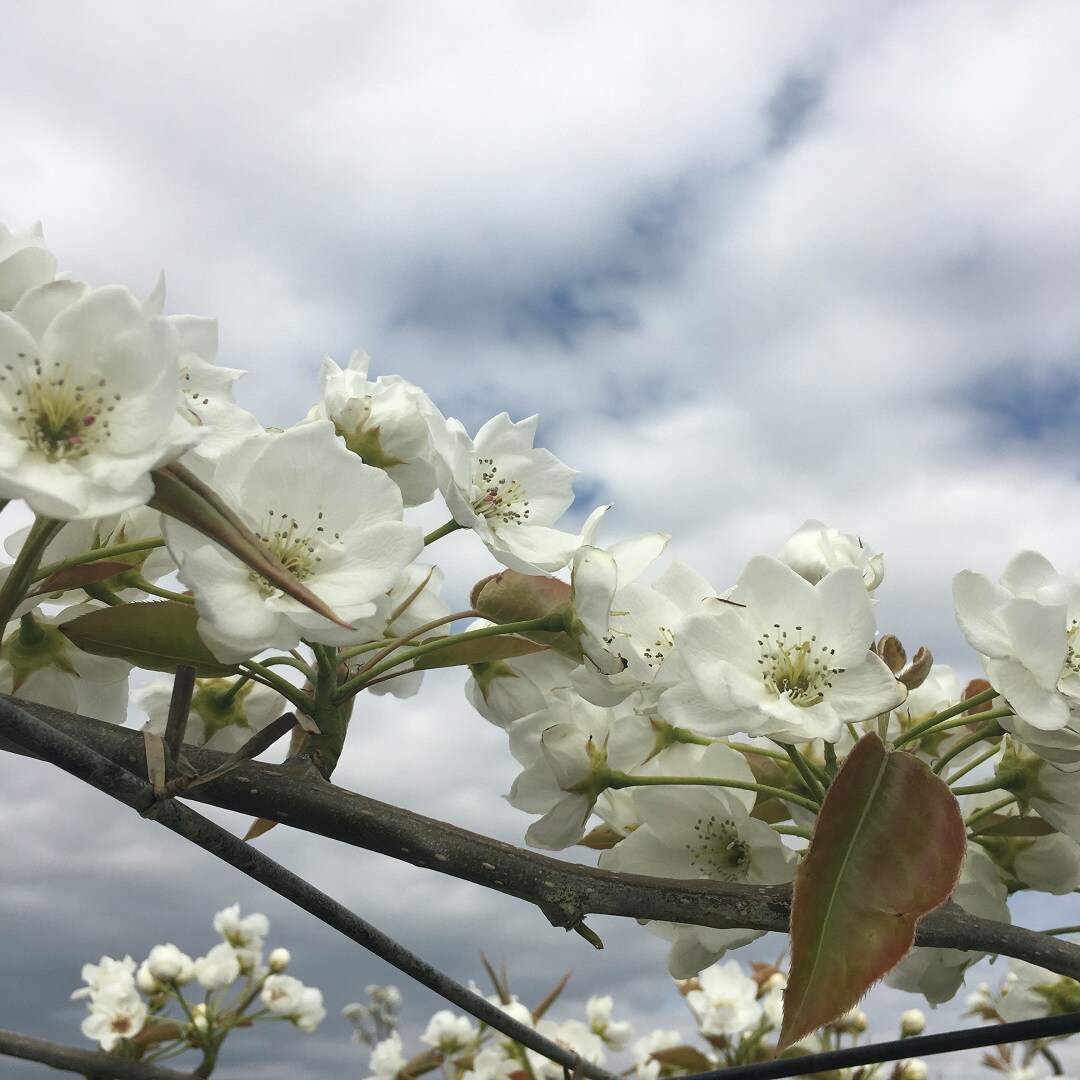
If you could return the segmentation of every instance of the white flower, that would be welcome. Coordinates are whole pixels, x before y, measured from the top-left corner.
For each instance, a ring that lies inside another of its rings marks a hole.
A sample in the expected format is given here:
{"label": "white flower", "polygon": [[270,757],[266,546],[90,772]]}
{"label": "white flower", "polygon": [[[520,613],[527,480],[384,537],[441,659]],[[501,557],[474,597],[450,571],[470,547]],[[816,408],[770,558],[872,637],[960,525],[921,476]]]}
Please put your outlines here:
{"label": "white flower", "polygon": [[439,415],[424,391],[397,376],[381,376],[373,382],[367,380],[371,357],[360,349],[351,354],[348,368],[343,371],[329,356],[324,359],[319,379],[321,403],[310,411],[309,418],[329,418],[348,449],[370,466],[384,470],[400,489],[405,507],[420,506],[431,499],[436,487],[436,475],[429,424]]}
{"label": "white flower", "polygon": [[[476,710],[491,723],[505,730],[516,720],[547,707],[552,691],[558,687],[569,687],[571,672],[580,665],[549,648],[541,651],[507,659],[470,665],[471,678],[466,687],[467,697]],[[472,629],[491,624],[484,621],[477,621],[468,627]]]}
{"label": "white flower", "polygon": [[610,995],[589,997],[586,1006],[586,1012],[592,1032],[599,1036],[612,1051],[620,1051],[625,1048],[633,1036],[633,1026],[628,1022],[614,1022],[611,1018],[613,1000]]}
{"label": "white flower", "polygon": [[117,513],[145,503],[153,496],[151,470],[174,459],[201,437],[177,412],[178,375],[174,336],[163,318],[147,315],[131,292],[117,285],[93,289],[78,281],[55,281],[28,292],[9,314],[0,314],[0,497],[24,498],[37,513],[63,519],[91,518]]}
{"label": "white flower", "polygon": [[130,663],[120,659],[96,656],[78,649],[63,633],[58,625],[94,609],[98,605],[78,605],[51,616],[37,612],[25,614],[12,628],[0,647],[0,692],[112,723],[122,724],[126,718]]}
{"label": "white flower", "polygon": [[238,903],[217,912],[213,920],[213,927],[236,952],[242,968],[248,970],[259,963],[265,939],[269,932],[269,923],[265,915],[257,912],[240,918]]}
{"label": "white flower", "polygon": [[236,952],[228,943],[222,943],[212,947],[205,956],[197,958],[194,962],[195,975],[201,985],[208,990],[218,989],[230,986],[240,976],[241,966]]}
{"label": "white flower", "polygon": [[369,1058],[369,1066],[373,1075],[366,1080],[394,1080],[407,1063],[403,1055],[403,1043],[399,1033],[395,1030],[388,1038],[376,1043]]}
{"label": "white flower", "polygon": [[662,694],[658,711],[670,722],[718,737],[742,730],[787,742],[818,738],[835,743],[848,723],[857,723],[897,707],[907,693],[878,656],[870,651],[875,628],[871,601],[856,567],[840,567],[812,585],[781,561],[757,555],[747,564],[729,598],[740,606],[716,602],[708,612],[688,618],[680,627],[677,653],[690,678]]}
{"label": "white flower", "polygon": [[507,1054],[501,1044],[488,1044],[480,1049],[472,1058],[472,1069],[465,1071],[460,1080],[509,1080],[520,1068],[518,1061]]}
{"label": "white flower", "polygon": [[553,571],[566,566],[581,543],[581,537],[550,528],[573,502],[572,481],[576,474],[547,451],[533,447],[537,416],[513,424],[505,412],[486,422],[473,441],[456,419],[432,424],[438,483],[454,521],[474,530],[500,563],[519,572]]}
{"label": "white flower", "polygon": [[970,644],[981,654],[988,679],[1023,722],[1037,729],[1054,730],[1065,727],[1070,721],[1070,708],[1080,707],[1080,639],[1075,638],[1080,624],[1080,580],[1059,575],[1045,557],[1035,551],[1022,551],[1010,560],[997,586],[980,574],[965,570],[955,576],[953,589],[957,623]]}
{"label": "white flower", "polygon": [[[285,711],[284,696],[271,688],[252,682],[244,683],[237,691],[235,678],[196,679],[184,738],[185,743],[231,754]],[[155,679],[131,691],[131,701],[151,717],[142,730],[164,735],[172,694],[173,681],[171,677]]]}
{"label": "white flower", "polygon": [[1080,984],[1076,980],[1011,957],[1009,961],[1010,974],[997,1005],[997,1010],[1003,1021],[1011,1022],[1069,1013],[1080,1009]]}
{"label": "white flower", "polygon": [[0,223],[0,311],[10,311],[28,291],[55,279],[57,260],[45,247],[41,225],[40,221],[27,228],[13,232]]}
{"label": "white flower", "polygon": [[881,582],[884,574],[883,556],[867,547],[858,536],[840,533],[838,529],[815,520],[807,520],[787,541],[777,557],[813,585],[831,571],[845,565],[852,565],[860,569],[867,592],[872,593]]}
{"label": "white flower", "polygon": [[[368,467],[344,448],[328,421],[312,421],[275,436],[268,435],[247,441],[222,456],[214,475],[214,487],[306,586],[346,621],[368,618],[422,547],[420,528],[403,524],[400,491],[381,471]],[[243,660],[268,648],[291,649],[304,639],[331,644],[350,644],[356,632],[338,626],[252,573],[245,564],[188,526],[171,519],[166,523],[166,540],[180,568],[177,575],[195,594],[201,636],[223,661]]]}
{"label": "white flower", "polygon": [[924,1032],[926,1025],[926,1015],[919,1009],[910,1009],[903,1012],[900,1019],[900,1031],[902,1035],[908,1037],[920,1035]]}
{"label": "white flower", "polygon": [[93,995],[111,987],[123,989],[129,989],[134,986],[134,976],[136,969],[136,961],[128,954],[122,961],[104,955],[98,965],[87,964],[82,967],[81,977],[87,986],[76,990],[71,995],[72,1001]]}
{"label": "white flower", "polygon": [[279,947],[272,950],[267,958],[267,965],[271,972],[275,974],[279,974],[287,969],[291,961],[291,955],[288,949]]}
{"label": "white flower", "polygon": [[448,1010],[440,1010],[432,1016],[424,1032],[420,1037],[420,1041],[446,1054],[452,1054],[472,1046],[479,1036],[479,1029],[472,1025],[467,1017],[456,1015]]}
{"label": "white flower", "polygon": [[128,1039],[137,1035],[144,1025],[149,1013],[148,1007],[133,987],[110,986],[95,993],[89,1004],[91,1014],[82,1021],[81,1030],[85,1036],[98,1042],[103,1051],[112,1051],[121,1039]]}
{"label": "white flower", "polygon": [[[560,1023],[545,1019],[540,1021],[536,1026],[539,1033],[573,1051],[584,1060],[594,1064],[602,1064],[605,1057],[603,1040],[581,1021],[571,1020]],[[532,1050],[525,1050],[533,1076],[540,1080],[563,1080],[563,1068]]]}
{"label": "white flower", "polygon": [[680,1032],[673,1030],[655,1029],[646,1036],[636,1041],[631,1048],[634,1057],[637,1080],[657,1080],[662,1064],[653,1057],[654,1053],[684,1045],[684,1039]]}
{"label": "white flower", "polygon": [[151,977],[161,983],[175,983],[186,986],[195,977],[193,960],[174,945],[166,944],[153,947],[143,965]]}
{"label": "white flower", "polygon": [[281,974],[272,974],[266,977],[260,997],[263,1003],[274,1014],[288,1018],[299,1028],[308,1033],[313,1032],[326,1014],[321,993],[318,989],[306,986],[296,978]]}
{"label": "white flower", "polygon": [[688,1004],[697,1016],[701,1032],[707,1036],[736,1036],[754,1029],[762,1019],[762,1008],[757,999],[757,983],[744,973],[737,961],[732,961],[703,970],[697,977],[701,990],[691,990],[686,996]]}

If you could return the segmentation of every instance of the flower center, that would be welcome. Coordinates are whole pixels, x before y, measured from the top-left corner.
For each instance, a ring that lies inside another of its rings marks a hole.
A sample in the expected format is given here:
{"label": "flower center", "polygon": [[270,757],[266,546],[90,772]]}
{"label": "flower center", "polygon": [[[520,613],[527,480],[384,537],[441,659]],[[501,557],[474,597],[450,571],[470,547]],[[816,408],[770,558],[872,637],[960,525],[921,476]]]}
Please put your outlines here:
{"label": "flower center", "polygon": [[479,459],[473,487],[481,492],[472,502],[472,508],[479,516],[489,520],[500,520],[506,524],[527,524],[530,512],[526,489],[514,479],[498,476],[498,466],[493,463],[493,459]]}
{"label": "flower center", "polygon": [[651,668],[655,669],[663,662],[667,654],[675,644],[675,637],[673,632],[669,627],[659,626],[657,630],[657,636],[654,642],[644,648],[642,652],[642,657]]}
{"label": "flower center", "polygon": [[776,698],[786,696],[797,707],[807,708],[822,702],[826,691],[832,686],[831,676],[842,673],[846,669],[832,666],[831,661],[836,649],[818,643],[816,635],[802,638],[803,628],[796,625],[793,638],[776,623],[771,630],[763,632],[757,643],[761,648],[761,657],[758,661],[765,686]]}
{"label": "flower center", "polygon": [[730,882],[745,880],[750,862],[750,849],[748,844],[740,838],[734,822],[730,819],[721,820],[715,817],[698,819],[694,827],[695,841],[686,845],[690,858],[691,868],[705,878]]}
{"label": "flower center", "polygon": [[[313,528],[304,529],[295,518],[286,513],[269,508],[266,520],[257,534],[273,553],[298,580],[305,581],[317,570],[322,560],[321,552],[328,543],[340,541],[340,533],[333,533],[329,539],[322,524],[323,512],[319,511]],[[265,597],[279,592],[278,588],[261,578],[260,592]]]}
{"label": "flower center", "polygon": [[[21,430],[21,436],[32,451],[42,455],[50,463],[62,460],[76,460],[91,452],[93,446],[107,438],[109,433],[109,417],[121,395],[113,393],[111,402],[103,391],[107,380],[99,378],[94,388],[75,382],[70,367],[55,361],[47,372],[41,359],[35,357],[27,370],[17,370],[14,364],[6,364],[0,374],[0,382],[14,381],[18,383],[12,398],[15,425]],[[18,353],[18,359],[26,362],[26,353]]]}
{"label": "flower center", "polygon": [[1072,620],[1067,630],[1067,654],[1060,678],[1064,679],[1073,676],[1080,675],[1080,656],[1076,648],[1076,636],[1079,629],[1077,620]]}

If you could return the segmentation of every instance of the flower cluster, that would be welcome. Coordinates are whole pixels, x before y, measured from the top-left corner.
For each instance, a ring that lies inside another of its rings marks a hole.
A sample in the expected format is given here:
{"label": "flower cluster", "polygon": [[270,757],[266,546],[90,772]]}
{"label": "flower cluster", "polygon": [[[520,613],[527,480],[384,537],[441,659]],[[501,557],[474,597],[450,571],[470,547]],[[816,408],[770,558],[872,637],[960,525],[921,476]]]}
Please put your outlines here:
{"label": "flower cluster", "polygon": [[[732,960],[675,985],[689,1013],[694,1033],[690,1040],[676,1029],[653,1028],[638,1036],[630,1022],[613,1019],[614,1005],[611,995],[591,996],[585,1003],[583,1017],[557,1021],[547,1016],[566,985],[565,978],[535,1011],[522,1004],[501,977],[490,1000],[514,1018],[577,1053],[584,1060],[644,1080],[666,1080],[683,1075],[772,1060],[777,1056],[775,1037],[780,1025],[781,997],[786,978],[776,965],[753,964],[749,973]],[[560,1080],[563,1069],[493,1030],[478,1028],[467,1018],[443,1010],[432,1016],[419,1039],[424,1048],[407,1057],[396,1014],[402,998],[393,986],[367,988],[369,1004],[350,1003],[342,1012],[353,1023],[356,1040],[370,1048],[368,1080],[398,1080],[440,1070],[446,1080],[505,1080],[526,1075],[533,1080]],[[856,1008],[799,1045],[792,1053],[809,1054],[858,1045],[866,1038],[869,1026],[865,1014]],[[929,1071],[920,1059],[836,1072],[839,1080],[926,1080]],[[900,1020],[900,1037],[921,1034],[926,1021],[921,1012],[910,1009]],[[370,1024],[377,1017],[377,1030]]]}
{"label": "flower cluster", "polygon": [[[287,1020],[303,1032],[313,1032],[326,1014],[321,992],[284,973],[291,960],[287,950],[275,947],[263,961],[264,942],[270,928],[266,917],[258,913],[241,917],[237,904],[216,913],[213,926],[223,940],[194,960],[172,943],[154,946],[140,965],[128,955],[122,961],[103,956],[99,964],[86,964],[81,973],[86,986],[74,991],[72,999],[86,999],[88,1014],[82,1024],[83,1035],[97,1042],[104,1051],[149,1062],[161,1061],[192,1049],[202,1053],[204,1065],[212,1068],[224,1039],[236,1028],[266,1020]],[[201,1001],[192,996],[189,987],[201,990]]]}
{"label": "flower cluster", "polygon": [[[958,625],[981,658],[986,679],[967,679],[878,629],[878,595],[885,583],[883,555],[857,535],[812,519],[769,552],[750,553],[733,582],[712,583],[677,559],[656,567],[669,538],[658,532],[601,543],[602,505],[576,529],[564,527],[576,473],[536,442],[538,419],[495,415],[473,435],[400,375],[371,376],[372,359],[358,349],[344,369],[326,357],[290,427],[269,430],[232,400],[239,369],[218,365],[216,323],[204,316],[168,315],[163,282],[143,300],[124,287],[58,279],[40,229],[0,229],[0,499],[24,499],[35,516],[32,526],[9,537],[0,586],[1,688],[29,699],[123,723],[132,670],[163,672],[130,695],[159,736],[173,703],[188,704],[184,741],[244,756],[266,748],[256,737],[282,716],[294,721],[292,749],[329,776],[363,725],[348,723],[359,692],[415,695],[429,667],[466,666],[468,698],[502,732],[520,769],[507,798],[535,819],[524,834],[529,845],[554,850],[585,844],[606,870],[693,880],[776,886],[791,881],[807,851],[827,793],[857,740],[872,735],[919,758],[963,816],[968,852],[953,900],[974,915],[1007,920],[1007,895],[1023,888],[1065,895],[1080,886],[1080,730],[1080,579],[1061,575],[1040,554],[1021,552],[996,584],[972,570],[957,574],[954,591]],[[670,942],[669,972],[690,980],[758,932],[654,922],[648,928]],[[429,555],[449,533],[472,534],[496,564],[471,590],[468,610],[452,612],[440,597],[443,575]],[[954,995],[975,954],[918,949],[889,974],[890,981],[938,1003]],[[146,1020],[127,992],[110,983],[100,996],[102,1022],[138,1032]],[[304,1025],[303,992],[281,975],[265,1007]],[[226,950],[205,959],[197,980],[234,981]],[[172,674],[193,666],[198,677],[189,700],[174,699]],[[467,1037],[450,1024],[429,1049]]]}

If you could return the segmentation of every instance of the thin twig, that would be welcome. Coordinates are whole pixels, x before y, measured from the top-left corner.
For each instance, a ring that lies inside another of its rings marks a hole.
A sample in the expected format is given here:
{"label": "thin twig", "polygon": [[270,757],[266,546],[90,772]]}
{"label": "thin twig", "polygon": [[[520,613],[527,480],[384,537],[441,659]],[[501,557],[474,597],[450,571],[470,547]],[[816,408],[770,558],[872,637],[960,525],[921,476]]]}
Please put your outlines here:
{"label": "thin twig", "polygon": [[555,1062],[573,1068],[580,1063],[585,1074],[596,1080],[617,1080],[616,1075],[590,1063],[582,1063],[578,1055],[508,1016],[503,1010],[441,972],[318,889],[213,822],[175,800],[159,801],[148,783],[88,747],[0,697],[0,729],[5,736],[140,813],[150,812],[154,820],[219,858],[305,910],[494,1029]]}
{"label": "thin twig", "polygon": [[77,1047],[72,1047],[17,1033],[0,1031],[0,1054],[20,1059],[38,1062],[61,1070],[81,1074],[91,1080],[189,1080],[196,1075],[190,1072],[180,1072],[153,1064]]}

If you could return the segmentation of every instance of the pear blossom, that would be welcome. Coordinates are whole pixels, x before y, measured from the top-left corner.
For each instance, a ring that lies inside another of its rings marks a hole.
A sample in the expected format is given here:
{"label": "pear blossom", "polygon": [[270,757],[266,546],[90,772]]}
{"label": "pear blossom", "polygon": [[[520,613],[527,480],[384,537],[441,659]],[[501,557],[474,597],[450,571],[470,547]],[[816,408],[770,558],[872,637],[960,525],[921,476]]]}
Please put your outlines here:
{"label": "pear blossom", "polygon": [[98,604],[84,604],[64,609],[53,615],[29,611],[13,624],[0,646],[0,692],[112,723],[122,724],[126,716],[129,677],[132,667],[127,661],[110,657],[97,656],[77,648],[63,633],[61,625],[83,614],[98,609]]}
{"label": "pear blossom", "polygon": [[440,1010],[431,1017],[425,1031],[420,1037],[420,1041],[446,1054],[453,1054],[466,1049],[474,1045],[479,1036],[479,1029],[466,1017],[456,1015],[449,1010]]}
{"label": "pear blossom", "polygon": [[241,966],[236,952],[228,943],[221,943],[212,947],[207,954],[194,960],[195,975],[200,984],[209,991],[230,986],[241,974]]}
{"label": "pear blossom", "polygon": [[[383,473],[364,464],[342,446],[329,421],[310,421],[282,433],[250,439],[222,455],[214,474],[214,487],[305,585],[346,621],[374,616],[380,601],[419,552],[423,542],[419,527],[403,524],[400,492]],[[179,567],[178,576],[194,593],[199,616],[199,633],[220,659],[230,662],[245,659],[268,648],[291,649],[303,639],[330,644],[352,644],[356,631],[338,626],[252,573],[245,564],[190,527],[169,518],[165,538]]]}
{"label": "pear blossom", "polygon": [[81,968],[81,977],[87,986],[78,989],[71,994],[71,1000],[77,1000],[92,996],[110,987],[128,988],[132,986],[136,969],[136,961],[128,954],[122,961],[104,955],[97,965],[87,964]]}
{"label": "pear blossom", "polygon": [[872,551],[858,536],[842,533],[837,529],[813,519],[806,521],[785,543],[778,555],[779,559],[812,584],[816,584],[829,572],[842,566],[852,565],[860,569],[867,592],[873,593],[884,577],[884,562],[882,554]]}
{"label": "pear blossom", "polygon": [[57,261],[54,255],[46,249],[41,225],[38,221],[34,225],[13,232],[0,223],[0,311],[10,311],[27,292],[55,279]]}
{"label": "pear blossom", "polygon": [[572,482],[575,473],[546,450],[533,447],[537,415],[514,424],[504,412],[485,423],[472,440],[458,420],[432,421],[432,434],[438,483],[454,521],[463,527],[473,529],[499,562],[519,572],[554,571],[566,566],[581,543],[580,536],[551,528],[573,501]]}
{"label": "pear blossom", "polygon": [[737,1036],[756,1027],[763,1018],[762,1008],[757,999],[758,991],[757,983],[743,972],[737,961],[732,960],[706,969],[697,976],[698,989],[688,991],[686,1001],[697,1017],[701,1032],[707,1036]]}
{"label": "pear blossom", "polygon": [[260,997],[265,1006],[276,1015],[288,1018],[300,1029],[309,1033],[314,1031],[326,1014],[321,993],[318,989],[305,986],[299,979],[283,974],[270,974],[264,981]]}
{"label": "pear blossom", "polygon": [[629,768],[645,759],[653,741],[647,723],[630,714],[619,715],[615,710],[592,705],[566,690],[556,691],[547,708],[514,722],[509,731],[511,752],[525,768],[515,780],[507,799],[515,808],[544,815],[527,830],[526,841],[532,846],[559,850],[580,840],[602,785],[602,775],[607,768]]}
{"label": "pear blossom", "polygon": [[256,913],[241,917],[238,903],[217,912],[213,920],[213,927],[235,951],[243,969],[249,970],[259,963],[265,939],[269,932],[269,922],[265,915]]}
{"label": "pear blossom", "polygon": [[520,1063],[513,1057],[508,1054],[502,1045],[497,1043],[483,1046],[472,1058],[472,1068],[462,1073],[460,1080],[509,1080],[520,1071]]}
{"label": "pear blossom", "polygon": [[839,740],[845,724],[860,722],[899,706],[907,691],[871,648],[874,632],[872,604],[856,566],[840,566],[812,585],[781,561],[757,555],[746,565],[729,597],[732,603],[715,602],[706,612],[689,617],[680,628],[677,650],[689,678],[661,694],[658,711],[671,722],[709,735],[724,736],[740,730],[784,741]]}
{"label": "pear blossom", "polygon": [[1035,551],[1022,551],[1010,560],[997,585],[983,575],[966,570],[955,576],[953,589],[957,623],[970,644],[981,654],[987,678],[1025,725],[1048,731],[1064,728],[1071,720],[1070,710],[1080,708],[1080,639],[1075,638],[1080,624],[1080,578],[1060,576],[1046,558]]}
{"label": "pear blossom", "polygon": [[[285,699],[279,692],[267,686],[253,682],[242,683],[237,689],[237,680],[226,678],[196,679],[184,735],[184,743],[232,754],[285,711]],[[142,730],[161,735],[165,733],[172,696],[173,678],[164,677],[154,679],[132,690],[130,700],[150,717]]]}
{"label": "pear blossom", "polygon": [[996,1005],[997,1011],[1003,1021],[1013,1022],[1080,1011],[1080,982],[1025,961],[1009,958],[1010,972]]}
{"label": "pear blossom", "polygon": [[586,1013],[592,1031],[602,1039],[610,1050],[619,1051],[625,1048],[633,1036],[633,1027],[629,1022],[623,1021],[617,1022],[612,1020],[613,1000],[610,995],[591,996],[586,1003]]}
{"label": "pear blossom", "polygon": [[193,959],[171,944],[153,946],[142,966],[153,979],[160,983],[175,983],[179,985],[190,983],[195,976]]}
{"label": "pear blossom", "polygon": [[681,1033],[675,1030],[665,1029],[655,1029],[647,1035],[637,1040],[631,1048],[634,1057],[636,1080],[658,1080],[662,1064],[653,1055],[659,1052],[684,1045],[685,1041]]}
{"label": "pear blossom", "polygon": [[330,419],[347,448],[370,466],[384,470],[401,491],[404,506],[412,507],[429,502],[436,488],[436,473],[430,425],[441,420],[437,410],[424,392],[398,376],[381,376],[373,382],[368,379],[371,357],[361,349],[351,353],[348,368],[343,370],[328,356],[324,358],[319,378],[320,403],[311,410],[308,417]]}
{"label": "pear blossom", "polygon": [[[594,1064],[602,1064],[606,1058],[604,1041],[584,1023],[573,1019],[559,1023],[543,1018],[535,1027],[539,1033],[573,1051],[584,1060]],[[531,1074],[539,1080],[563,1080],[563,1067],[551,1061],[531,1049],[527,1049],[526,1054],[530,1067]]]}
{"label": "pear blossom", "polygon": [[[467,699],[483,717],[493,724],[505,730],[516,720],[546,708],[552,692],[558,687],[569,688],[571,674],[579,665],[562,654],[548,649],[521,656],[469,665],[471,677],[466,687]],[[479,620],[469,625],[469,630],[492,624]]]}
{"label": "pear blossom", "polygon": [[380,1041],[373,1047],[369,1060],[369,1068],[373,1073],[366,1080],[395,1080],[407,1063],[403,1053],[403,1042],[399,1033],[395,1030],[387,1038]]}
{"label": "pear blossom", "polygon": [[137,299],[120,285],[92,289],[82,281],[53,281],[27,292],[8,314],[0,313],[0,498],[24,498],[36,513],[67,520],[101,517],[147,503],[154,493],[150,470],[174,460],[202,437],[177,412],[178,376],[175,335],[164,318],[146,315]]}
{"label": "pear blossom", "polygon": [[112,1051],[121,1040],[133,1038],[143,1027],[149,1015],[149,1009],[132,984],[129,988],[114,986],[107,987],[94,994],[89,1002],[90,1014],[82,1021],[81,1030],[85,1036],[98,1042],[102,1051]]}

